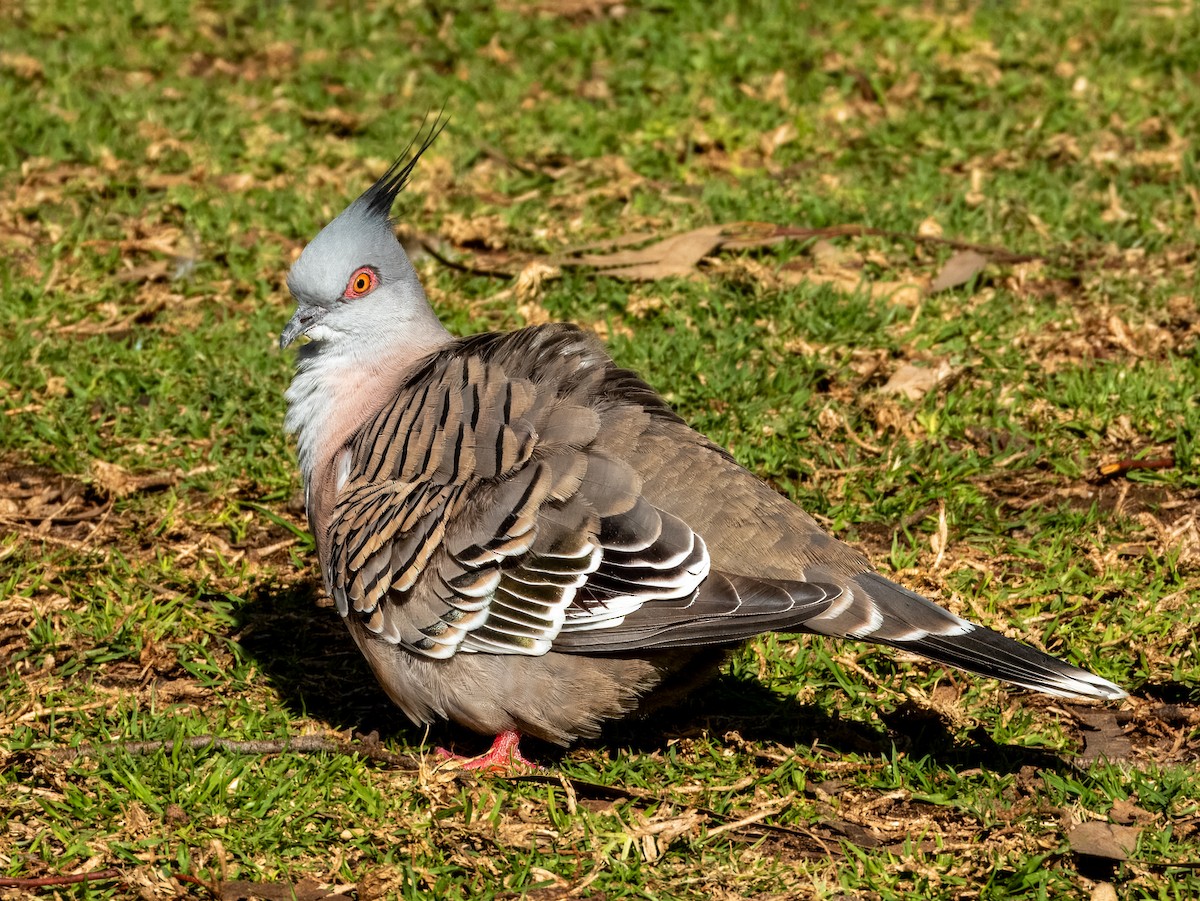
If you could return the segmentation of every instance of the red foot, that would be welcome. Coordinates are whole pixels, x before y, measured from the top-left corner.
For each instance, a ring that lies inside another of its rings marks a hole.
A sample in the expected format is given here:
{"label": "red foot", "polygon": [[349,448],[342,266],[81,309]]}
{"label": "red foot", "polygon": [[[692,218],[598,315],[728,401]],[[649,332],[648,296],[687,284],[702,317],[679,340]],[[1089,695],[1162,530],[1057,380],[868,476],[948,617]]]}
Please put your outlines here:
{"label": "red foot", "polygon": [[506,731],[497,735],[489,751],[480,756],[472,758],[459,755],[440,747],[436,749],[437,755],[448,760],[459,761],[462,769],[501,773],[505,773],[516,767],[521,766],[538,770],[540,767],[523,757],[519,749],[520,734],[515,731]]}

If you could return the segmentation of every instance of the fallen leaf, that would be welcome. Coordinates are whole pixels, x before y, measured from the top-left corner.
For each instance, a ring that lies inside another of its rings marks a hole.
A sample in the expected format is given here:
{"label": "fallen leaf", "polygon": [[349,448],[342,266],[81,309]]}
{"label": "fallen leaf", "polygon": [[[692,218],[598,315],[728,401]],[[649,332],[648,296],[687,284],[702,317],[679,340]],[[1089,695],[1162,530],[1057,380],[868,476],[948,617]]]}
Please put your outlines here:
{"label": "fallen leaf", "polygon": [[1089,821],[1076,826],[1069,831],[1067,837],[1072,851],[1077,854],[1117,861],[1125,861],[1136,848],[1140,827],[1123,826],[1097,821]]}
{"label": "fallen leaf", "polygon": [[881,281],[869,283],[869,290],[872,297],[889,301],[898,305],[910,308],[916,307],[920,301],[926,289],[922,285],[909,281]]}
{"label": "fallen leaf", "polygon": [[650,280],[672,276],[689,276],[695,273],[699,262],[724,243],[726,236],[725,226],[704,227],[663,239],[639,250],[620,251],[604,255],[591,255],[576,257],[570,262],[595,267],[599,274],[639,280]]}
{"label": "fallen leaf", "polygon": [[986,199],[983,189],[984,174],[982,169],[973,166],[970,171],[970,188],[964,197],[964,201],[968,206],[975,207],[981,205]]}
{"label": "fallen leaf", "polygon": [[1123,825],[1151,823],[1156,819],[1155,815],[1129,800],[1119,798],[1114,800],[1112,807],[1109,812],[1110,818],[1119,824]]}
{"label": "fallen leaf", "polygon": [[786,109],[788,105],[788,98],[787,75],[783,69],[775,71],[762,94],[764,100],[778,103],[782,108]]}
{"label": "fallen leaf", "polygon": [[121,466],[94,458],[91,464],[91,475],[93,481],[108,498],[119,499],[136,492],[166,488],[176,483],[180,477],[179,471],[164,472],[140,476],[135,476]]}
{"label": "fallen leaf", "polygon": [[796,128],[789,122],[763,134],[760,139],[760,148],[765,158],[770,159],[781,146],[794,140],[798,135]]}
{"label": "fallen leaf", "polygon": [[106,495],[116,498],[124,497],[136,490],[136,482],[129,472],[120,466],[97,459],[92,461],[91,468],[93,478]]}
{"label": "fallen leaf", "polygon": [[917,234],[922,237],[929,238],[939,238],[943,236],[943,231],[942,227],[935,217],[929,216],[918,225]]}
{"label": "fallen leaf", "polygon": [[517,277],[513,286],[519,299],[523,301],[535,300],[542,294],[542,286],[546,281],[556,279],[561,276],[561,269],[536,260],[526,264]]}
{"label": "fallen leaf", "polygon": [[39,60],[27,54],[6,51],[0,53],[0,69],[4,69],[25,80],[30,81],[39,78],[43,75],[43,66]]}
{"label": "fallen leaf", "polygon": [[986,268],[990,259],[985,255],[973,250],[964,250],[954,254],[948,259],[929,286],[929,293],[933,294],[953,288],[967,283]]}
{"label": "fallen leaf", "polygon": [[1105,709],[1078,711],[1077,716],[1086,729],[1083,733],[1084,749],[1080,756],[1083,761],[1089,763],[1104,758],[1112,762],[1129,759],[1133,754],[1134,748],[1121,726],[1122,718],[1129,719],[1122,712]]}
{"label": "fallen leaf", "polygon": [[662,296],[656,293],[644,295],[636,292],[632,292],[627,296],[626,309],[629,314],[638,318],[644,318],[653,312],[663,308],[666,303]]}
{"label": "fallen leaf", "polygon": [[1108,207],[1099,215],[1102,221],[1109,224],[1120,223],[1133,217],[1123,206],[1114,183],[1110,181],[1107,192]]}
{"label": "fallen leaf", "polygon": [[838,269],[846,268],[847,254],[840,248],[828,240],[819,239],[809,248],[809,252],[818,267],[828,271]]}
{"label": "fallen leaf", "polygon": [[367,118],[351,112],[340,107],[332,106],[322,110],[300,110],[300,118],[308,124],[328,126],[335,134],[350,135],[361,132],[368,122]]}
{"label": "fallen leaf", "polygon": [[454,244],[461,247],[475,246],[491,250],[503,249],[506,245],[505,228],[502,218],[496,215],[485,215],[469,217],[449,212],[443,220],[440,230],[441,235]]}
{"label": "fallen leaf", "polygon": [[679,815],[666,815],[642,818],[642,822],[626,828],[626,833],[639,844],[643,857],[648,863],[652,863],[660,858],[675,840],[686,834],[698,832],[701,825],[707,822],[708,816],[695,810],[688,810]]}
{"label": "fallen leaf", "polygon": [[498,34],[494,34],[487,45],[477,50],[477,54],[482,57],[493,61],[501,65],[507,65],[512,62],[513,57],[512,53],[501,46]]}
{"label": "fallen leaf", "polygon": [[548,17],[553,16],[566,19],[577,20],[597,19],[606,16],[619,20],[625,14],[627,0],[505,0],[500,4],[500,8],[520,14],[537,13]]}
{"label": "fallen leaf", "polygon": [[953,370],[947,361],[941,361],[936,368],[929,368],[910,363],[902,364],[890,378],[886,384],[879,389],[881,394],[899,394],[911,400],[918,400],[950,375]]}

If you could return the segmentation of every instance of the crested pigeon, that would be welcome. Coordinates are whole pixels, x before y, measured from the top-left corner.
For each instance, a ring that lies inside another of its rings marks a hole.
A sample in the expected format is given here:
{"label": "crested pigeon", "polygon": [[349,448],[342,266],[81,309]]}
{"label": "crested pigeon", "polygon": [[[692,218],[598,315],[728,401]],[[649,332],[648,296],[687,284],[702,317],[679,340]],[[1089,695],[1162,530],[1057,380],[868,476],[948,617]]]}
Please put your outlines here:
{"label": "crested pigeon", "polygon": [[432,127],[417,151],[405,153],[305,247],[286,279],[298,307],[279,337],[283,349],[304,335],[287,400],[286,426],[296,439],[309,520],[327,590],[386,693],[417,724],[444,718],[497,738],[492,751],[474,763],[483,768],[519,761],[520,734],[565,745],[638,708],[651,696],[692,685],[718,667],[730,650],[761,632],[808,633],[880,643],[1053,696],[1115,701],[1126,692],[1106,680],[955,615],[875,572],[863,554],[825,533],[811,517],[738,464],[727,451],[690,428],[650,386],[612,360],[595,338],[577,327],[557,323],[456,339],[440,324],[394,231],[390,210],[418,160],[440,130]]}

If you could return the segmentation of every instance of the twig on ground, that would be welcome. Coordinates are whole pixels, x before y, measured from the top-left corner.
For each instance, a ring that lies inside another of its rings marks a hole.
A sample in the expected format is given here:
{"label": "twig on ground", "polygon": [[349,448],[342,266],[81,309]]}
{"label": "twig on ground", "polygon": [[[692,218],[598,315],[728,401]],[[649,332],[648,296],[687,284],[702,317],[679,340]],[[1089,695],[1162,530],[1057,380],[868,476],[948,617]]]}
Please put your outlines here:
{"label": "twig on ground", "polygon": [[87,540],[81,541],[61,538],[39,531],[9,519],[0,519],[0,526],[4,526],[6,530],[19,534],[32,541],[39,541],[67,548],[81,554],[91,554],[107,558],[110,553],[109,547],[102,550],[90,547]]}
{"label": "twig on ground", "polygon": [[283,540],[264,547],[250,549],[249,555],[252,560],[262,560],[280,551],[288,548],[298,543],[299,539],[295,537],[290,537]]}
{"label": "twig on ground", "polygon": [[364,736],[359,734],[354,741],[338,741],[324,736],[312,735],[276,740],[232,740],[210,735],[195,736],[182,739],[124,742],[112,742],[68,748],[50,749],[49,755],[60,760],[71,760],[83,757],[94,757],[115,752],[123,752],[135,756],[152,754],[161,750],[179,747],[194,749],[215,749],[235,754],[266,755],[285,753],[318,753],[349,754],[407,769],[417,769],[417,762],[410,756],[392,753],[381,746],[376,733]]}
{"label": "twig on ground", "polygon": [[726,832],[736,831],[757,823],[769,816],[777,814],[791,804],[795,797],[795,791],[788,795],[775,801],[744,817],[721,825],[709,830],[705,837],[710,839]]}
{"label": "twig on ground", "polygon": [[1100,464],[1097,468],[1099,477],[1106,480],[1125,475],[1131,471],[1138,470],[1159,470],[1172,468],[1175,464],[1175,459],[1171,456],[1157,458],[1145,459],[1121,459]]}
{"label": "twig on ground", "polygon": [[0,887],[29,888],[69,885],[102,880],[119,878],[121,872],[114,867],[103,870],[77,874],[31,878],[0,877]]}
{"label": "twig on ground", "polygon": [[472,275],[509,280],[515,278],[515,274],[501,270],[482,268],[460,263],[449,258],[436,249],[431,242],[422,237],[418,236],[416,238],[422,249],[438,262],[446,267]]}

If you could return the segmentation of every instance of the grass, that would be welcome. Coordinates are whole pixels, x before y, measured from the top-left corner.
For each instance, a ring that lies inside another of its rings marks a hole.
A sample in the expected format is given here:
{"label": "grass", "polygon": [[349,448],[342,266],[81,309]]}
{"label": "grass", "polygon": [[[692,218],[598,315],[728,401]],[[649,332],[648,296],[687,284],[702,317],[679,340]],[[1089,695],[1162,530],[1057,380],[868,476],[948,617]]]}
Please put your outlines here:
{"label": "grass", "polygon": [[[190,873],[221,897],[286,891],[408,898],[1079,898],[1107,880],[1130,900],[1196,897],[1200,854],[1200,661],[1196,633],[1200,586],[1198,159],[1191,125],[1200,113],[1198,14],[1193,3],[936,4],[932,3],[573,5],[515,3],[362,9],[164,3],[141,9],[21,3],[0,11],[0,500],[0,878],[31,878],[116,868],[119,876],[51,890],[80,897],[166,897],[201,888],[173,877]],[[549,317],[591,325],[693,423],[905,583],[1130,687],[1132,700],[1108,713],[1029,696],[868,647],[768,635],[742,650],[713,689],[652,720],[621,724],[566,754],[540,748],[551,774],[526,780],[459,778],[422,755],[438,741],[478,742],[445,727],[426,737],[388,704],[321,595],[282,413],[292,360],[273,346],[291,305],[282,279],[299,248],[401,150],[428,109],[452,116],[395,213],[457,260],[512,272],[586,242],[746,220],[812,228],[849,224],[902,233],[780,243],[711,257],[695,278],[628,282],[565,267],[534,288],[417,260],[433,302],[455,332],[510,328]],[[386,753],[243,753],[184,745],[191,736],[270,742],[374,732]],[[1038,260],[989,266],[953,290],[921,294],[953,251],[916,233],[1000,246]],[[1074,853],[1072,825],[1097,820],[1138,830],[1125,861]],[[908,362],[951,375],[912,399],[884,389]],[[1103,481],[1096,466],[1128,457],[1172,462]],[[74,759],[53,752],[81,745],[101,751]],[[132,753],[135,741],[164,742],[156,753]]]}

